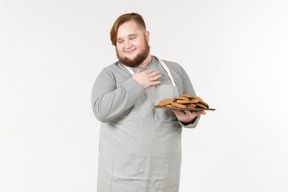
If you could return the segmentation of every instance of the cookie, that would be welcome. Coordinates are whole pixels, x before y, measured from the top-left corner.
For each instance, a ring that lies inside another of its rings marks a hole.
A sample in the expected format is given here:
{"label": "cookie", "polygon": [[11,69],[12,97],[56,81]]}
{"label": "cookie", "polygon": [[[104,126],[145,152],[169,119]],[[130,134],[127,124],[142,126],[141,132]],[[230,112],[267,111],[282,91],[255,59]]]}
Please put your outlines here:
{"label": "cookie", "polygon": [[198,105],[194,104],[190,104],[185,106],[188,108],[194,108]]}
{"label": "cookie", "polygon": [[171,104],[173,101],[172,99],[168,98],[161,100],[158,104],[158,106],[163,106]]}
{"label": "cookie", "polygon": [[205,105],[198,103],[196,105],[201,108],[207,109],[207,107]]}
{"label": "cookie", "polygon": [[175,100],[189,100],[189,98],[185,97],[174,97]]}
{"label": "cookie", "polygon": [[191,103],[197,103],[204,100],[200,99],[202,98],[196,98],[198,99],[193,99],[192,98]]}
{"label": "cookie", "polygon": [[197,103],[205,105],[208,109],[209,107],[209,105],[207,103],[203,101],[200,101]]}
{"label": "cookie", "polygon": [[194,102],[190,100],[189,100],[177,100],[176,102],[180,104],[189,104]]}
{"label": "cookie", "polygon": [[172,106],[179,108],[188,108],[184,105],[180,104],[176,102],[171,103]]}

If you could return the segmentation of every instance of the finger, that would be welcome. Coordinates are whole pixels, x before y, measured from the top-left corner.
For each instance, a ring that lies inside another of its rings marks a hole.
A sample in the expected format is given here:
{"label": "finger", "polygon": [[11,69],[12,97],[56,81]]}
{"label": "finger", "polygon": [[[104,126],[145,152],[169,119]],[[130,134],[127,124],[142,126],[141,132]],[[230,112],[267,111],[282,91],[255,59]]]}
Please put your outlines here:
{"label": "finger", "polygon": [[206,115],[206,112],[204,111],[199,111],[199,114],[204,115]]}
{"label": "finger", "polygon": [[155,85],[160,84],[160,81],[153,81],[149,84],[151,85]]}
{"label": "finger", "polygon": [[197,116],[200,115],[206,115],[206,113],[203,109],[202,111],[195,111],[195,113]]}
{"label": "finger", "polygon": [[141,70],[137,69],[136,73],[140,73],[140,71]]}
{"label": "finger", "polygon": [[185,115],[190,115],[192,113],[188,110],[184,110]]}
{"label": "finger", "polygon": [[192,111],[186,110],[184,111],[186,116],[191,116],[189,117],[194,116],[196,116],[194,117],[201,115],[206,115],[206,112],[202,110],[203,111]]}
{"label": "finger", "polygon": [[179,110],[171,109],[172,112],[177,116],[179,114]]}
{"label": "finger", "polygon": [[160,73],[159,71],[157,71],[150,73],[149,76],[152,77]]}
{"label": "finger", "polygon": [[151,76],[151,80],[154,80],[152,81],[159,79],[161,77],[160,73],[159,75],[152,77]]}

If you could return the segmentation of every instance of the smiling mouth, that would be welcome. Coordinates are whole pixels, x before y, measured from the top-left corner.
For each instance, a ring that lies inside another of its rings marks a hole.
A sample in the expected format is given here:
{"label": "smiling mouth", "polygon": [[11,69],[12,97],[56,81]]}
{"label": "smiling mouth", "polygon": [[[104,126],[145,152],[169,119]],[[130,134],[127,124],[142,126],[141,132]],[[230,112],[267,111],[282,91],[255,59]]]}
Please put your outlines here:
{"label": "smiling mouth", "polygon": [[128,51],[124,51],[129,54],[135,53],[134,52],[136,49]]}

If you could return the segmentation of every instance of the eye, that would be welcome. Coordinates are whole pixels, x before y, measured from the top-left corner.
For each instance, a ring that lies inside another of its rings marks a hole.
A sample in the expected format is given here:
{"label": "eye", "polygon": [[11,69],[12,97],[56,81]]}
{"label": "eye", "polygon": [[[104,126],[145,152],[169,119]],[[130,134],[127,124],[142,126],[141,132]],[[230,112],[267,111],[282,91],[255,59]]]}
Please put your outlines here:
{"label": "eye", "polygon": [[132,40],[136,39],[136,37],[131,37],[128,39]]}
{"label": "eye", "polygon": [[117,43],[119,44],[123,43],[123,40],[118,40]]}

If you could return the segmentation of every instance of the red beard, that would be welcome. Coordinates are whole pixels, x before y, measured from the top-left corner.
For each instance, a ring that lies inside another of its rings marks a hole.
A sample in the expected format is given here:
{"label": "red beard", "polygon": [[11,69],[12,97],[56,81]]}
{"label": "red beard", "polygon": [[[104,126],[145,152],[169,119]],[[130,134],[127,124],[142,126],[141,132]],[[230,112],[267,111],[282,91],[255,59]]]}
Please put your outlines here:
{"label": "red beard", "polygon": [[144,51],[138,54],[137,54],[135,58],[133,59],[129,59],[126,57],[120,57],[118,53],[117,48],[116,50],[117,56],[120,62],[125,65],[129,67],[136,67],[138,66],[146,59],[150,52],[150,48],[147,41],[146,40],[146,45]]}

